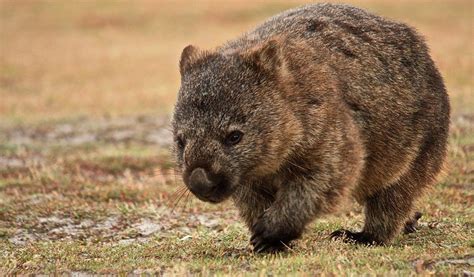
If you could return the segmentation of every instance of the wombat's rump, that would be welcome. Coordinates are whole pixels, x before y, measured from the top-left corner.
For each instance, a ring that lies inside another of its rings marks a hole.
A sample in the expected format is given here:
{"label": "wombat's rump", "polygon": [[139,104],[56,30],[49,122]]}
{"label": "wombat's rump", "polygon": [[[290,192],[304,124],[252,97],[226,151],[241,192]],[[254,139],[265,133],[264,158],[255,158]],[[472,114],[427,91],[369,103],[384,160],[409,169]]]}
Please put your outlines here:
{"label": "wombat's rump", "polygon": [[232,198],[252,233],[251,242],[257,251],[274,251],[300,236],[307,224],[321,214],[333,211],[343,198],[352,196],[365,207],[366,221],[362,232],[339,230],[332,235],[360,243],[381,244],[389,242],[412,217],[413,201],[422,194],[424,188],[433,184],[445,158],[449,120],[449,101],[442,79],[431,58],[423,39],[407,25],[384,19],[351,6],[328,4],[314,4],[286,11],[270,19],[252,31],[212,51],[204,51],[190,45],[183,50],[180,65],[182,79],[173,119],[173,127],[178,165],[182,169],[184,182],[195,195],[204,201],[217,202]]}

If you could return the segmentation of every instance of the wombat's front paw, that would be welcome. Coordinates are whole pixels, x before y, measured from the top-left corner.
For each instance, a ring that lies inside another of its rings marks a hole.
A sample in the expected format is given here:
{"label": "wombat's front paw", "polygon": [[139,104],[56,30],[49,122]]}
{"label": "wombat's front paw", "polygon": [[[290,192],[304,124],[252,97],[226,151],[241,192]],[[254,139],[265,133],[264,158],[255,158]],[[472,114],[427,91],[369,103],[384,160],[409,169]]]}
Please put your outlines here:
{"label": "wombat's front paw", "polygon": [[277,252],[284,251],[289,248],[289,242],[299,237],[301,232],[296,232],[289,230],[285,230],[282,228],[272,228],[272,226],[268,225],[262,217],[251,228],[253,234],[250,241],[256,253],[273,253]]}

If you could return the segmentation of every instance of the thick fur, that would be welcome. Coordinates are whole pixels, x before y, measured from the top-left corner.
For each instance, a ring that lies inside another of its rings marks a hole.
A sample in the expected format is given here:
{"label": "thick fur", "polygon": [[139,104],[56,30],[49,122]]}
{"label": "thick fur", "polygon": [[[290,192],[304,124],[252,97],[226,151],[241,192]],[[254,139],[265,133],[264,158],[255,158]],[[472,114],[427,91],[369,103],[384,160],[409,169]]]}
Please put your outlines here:
{"label": "thick fur", "polygon": [[[233,199],[252,234],[251,241],[257,251],[273,251],[301,236],[306,225],[320,215],[334,211],[343,198],[352,196],[365,207],[365,226],[359,234],[341,229],[332,235],[363,243],[384,244],[390,242],[413,216],[413,203],[435,180],[442,167],[446,152],[450,107],[443,81],[430,56],[425,42],[412,28],[350,6],[329,4],[315,4],[293,9],[277,15],[250,32],[212,51],[203,51],[189,45],[183,52],[180,64],[182,81],[173,119],[174,138],[184,141],[176,150],[178,163],[185,175],[198,165],[226,176],[231,193],[225,196]],[[244,134],[241,142],[233,147],[224,146],[222,142],[227,132],[240,129]]]}

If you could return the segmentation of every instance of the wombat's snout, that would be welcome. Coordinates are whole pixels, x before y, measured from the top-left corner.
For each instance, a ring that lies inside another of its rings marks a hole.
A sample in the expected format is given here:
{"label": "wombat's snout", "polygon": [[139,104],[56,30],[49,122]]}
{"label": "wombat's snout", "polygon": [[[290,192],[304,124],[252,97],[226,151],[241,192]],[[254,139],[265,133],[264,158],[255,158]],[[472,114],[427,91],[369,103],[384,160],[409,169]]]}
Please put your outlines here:
{"label": "wombat's snout", "polygon": [[209,172],[202,168],[199,167],[192,170],[191,174],[189,176],[187,184],[190,191],[202,200],[212,202],[219,202],[220,200],[222,191],[226,189],[226,185],[223,177],[219,174],[213,174]]}
{"label": "wombat's snout", "polygon": [[213,190],[216,185],[216,183],[210,180],[207,173],[206,172],[203,168],[197,168],[192,171],[192,172],[189,178],[188,185],[189,185],[189,189],[194,193],[202,194],[206,194],[211,191]]}

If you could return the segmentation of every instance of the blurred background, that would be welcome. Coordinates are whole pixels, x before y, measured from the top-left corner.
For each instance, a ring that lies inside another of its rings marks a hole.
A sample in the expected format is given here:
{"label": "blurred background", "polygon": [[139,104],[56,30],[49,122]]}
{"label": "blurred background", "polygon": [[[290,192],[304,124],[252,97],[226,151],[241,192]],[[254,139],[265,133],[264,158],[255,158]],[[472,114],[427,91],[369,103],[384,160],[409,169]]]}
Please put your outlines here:
{"label": "blurred background", "polygon": [[[170,1],[81,0],[77,1],[9,1],[1,0],[0,5],[0,121],[25,122],[79,116],[92,116],[155,113],[167,114],[171,111],[179,85],[178,60],[181,51],[188,43],[211,49],[251,28],[266,18],[281,11],[309,1],[186,1],[182,0]],[[455,113],[463,113],[474,107],[473,86],[473,24],[471,0],[417,0],[411,1],[365,0],[348,2],[390,18],[406,22],[417,28],[426,38],[434,59],[446,80]]]}
{"label": "blurred background", "polygon": [[240,274],[281,275],[298,272],[349,275],[368,273],[373,275],[427,273],[472,275],[474,224],[474,81],[473,75],[474,21],[473,0],[380,0],[344,1],[383,16],[410,24],[425,36],[433,57],[445,80],[452,104],[452,120],[448,160],[445,174],[418,207],[423,213],[419,233],[398,237],[391,247],[370,250],[327,240],[329,232],[344,227],[354,229],[361,228],[363,221],[362,207],[350,202],[336,214],[316,220],[291,254],[274,257],[254,256],[249,248],[248,233],[231,202],[213,205],[197,201],[186,189],[173,169],[175,165],[169,151],[171,141],[169,119],[179,86],[178,62],[182,49],[190,43],[205,49],[212,49],[250,29],[272,15],[310,1],[211,0],[128,0],[0,0],[0,274],[56,273],[154,273],[176,275]]}

